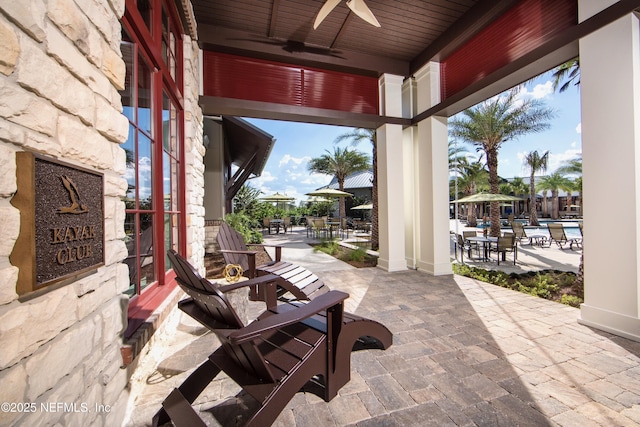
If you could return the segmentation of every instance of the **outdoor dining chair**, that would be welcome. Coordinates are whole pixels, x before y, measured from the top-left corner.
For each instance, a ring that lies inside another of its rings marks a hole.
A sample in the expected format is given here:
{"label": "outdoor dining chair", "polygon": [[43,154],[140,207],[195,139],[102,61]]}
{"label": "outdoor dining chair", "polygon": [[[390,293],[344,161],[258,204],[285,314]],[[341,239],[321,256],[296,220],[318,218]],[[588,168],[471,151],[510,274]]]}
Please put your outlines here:
{"label": "outdoor dining chair", "polygon": [[513,262],[516,266],[517,252],[517,245],[516,238],[515,234],[509,233],[505,233],[505,235],[497,238],[496,246],[494,250],[497,252],[497,264],[500,265],[500,260],[506,261],[506,253],[510,251],[513,255]]}

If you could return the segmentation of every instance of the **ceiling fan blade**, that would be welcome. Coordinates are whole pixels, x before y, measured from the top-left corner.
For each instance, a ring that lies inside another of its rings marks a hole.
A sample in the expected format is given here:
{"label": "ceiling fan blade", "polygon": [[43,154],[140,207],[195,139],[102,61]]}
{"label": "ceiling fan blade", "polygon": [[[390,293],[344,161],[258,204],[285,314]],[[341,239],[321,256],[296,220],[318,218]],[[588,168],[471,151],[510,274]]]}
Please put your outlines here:
{"label": "ceiling fan blade", "polygon": [[313,26],[314,30],[315,30],[332,10],[339,4],[341,0],[327,0],[318,13],[314,22]]}
{"label": "ceiling fan blade", "polygon": [[379,27],[381,26],[376,18],[372,12],[363,0],[347,0],[347,5],[357,16],[374,26]]}

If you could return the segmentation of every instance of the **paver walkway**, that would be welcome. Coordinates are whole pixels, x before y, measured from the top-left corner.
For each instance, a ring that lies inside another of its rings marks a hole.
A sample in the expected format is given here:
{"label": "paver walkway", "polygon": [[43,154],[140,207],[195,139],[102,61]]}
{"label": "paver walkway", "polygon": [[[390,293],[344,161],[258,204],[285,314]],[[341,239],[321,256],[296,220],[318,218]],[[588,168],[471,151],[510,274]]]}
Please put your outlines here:
{"label": "paver walkway", "polygon": [[[344,290],[352,295],[347,309],[382,322],[394,333],[394,345],[385,351],[367,350],[352,353],[352,379],[328,404],[313,394],[298,393],[273,425],[306,427],[329,426],[513,426],[640,426],[640,344],[577,324],[580,310],[459,276],[434,277],[417,271],[388,273],[376,268],[330,270],[328,264],[318,274],[334,289]],[[182,382],[187,374],[179,371],[194,366],[216,348],[212,337],[182,314],[176,331],[164,345],[166,351],[157,370],[147,379],[147,385],[136,399],[136,407],[126,426],[149,425],[151,417],[171,389]],[[196,403],[201,415],[211,425],[235,425],[253,407],[250,397],[236,396],[240,390],[232,381],[225,379],[213,383]],[[254,313],[262,308],[256,303],[251,303]]]}

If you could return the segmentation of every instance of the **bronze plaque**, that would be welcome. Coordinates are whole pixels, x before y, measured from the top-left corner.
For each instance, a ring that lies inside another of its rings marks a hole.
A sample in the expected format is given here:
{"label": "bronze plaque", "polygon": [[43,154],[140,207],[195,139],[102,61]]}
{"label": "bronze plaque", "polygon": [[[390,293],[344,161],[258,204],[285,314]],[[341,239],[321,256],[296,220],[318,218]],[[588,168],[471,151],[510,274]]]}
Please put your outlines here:
{"label": "bronze plaque", "polygon": [[20,235],[11,256],[11,262],[20,268],[18,283],[18,295],[39,290],[50,285],[72,279],[93,271],[104,264],[104,211],[103,207],[104,191],[102,174],[27,152],[18,152],[17,159],[18,191],[11,202],[21,211],[21,226]]}

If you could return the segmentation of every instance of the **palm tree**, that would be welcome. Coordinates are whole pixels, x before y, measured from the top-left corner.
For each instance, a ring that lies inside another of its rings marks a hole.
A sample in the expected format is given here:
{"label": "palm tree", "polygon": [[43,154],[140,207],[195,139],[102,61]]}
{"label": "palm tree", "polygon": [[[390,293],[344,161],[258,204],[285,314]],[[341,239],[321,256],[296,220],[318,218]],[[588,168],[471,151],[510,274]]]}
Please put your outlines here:
{"label": "palm tree", "polygon": [[449,141],[448,144],[449,171],[455,173],[460,171],[460,167],[462,163],[466,161],[466,150],[462,147],[457,146],[454,141]]}
{"label": "palm tree", "polygon": [[[529,192],[529,189],[524,181],[521,177],[514,177],[510,183],[512,190],[513,195],[517,197],[525,195]],[[519,203],[518,201],[515,205],[515,210],[514,214],[516,215],[520,214]]]}
{"label": "palm tree", "polygon": [[372,249],[377,250],[379,246],[378,209],[378,197],[377,174],[377,148],[376,131],[373,129],[356,128],[351,131],[338,136],[334,142],[337,143],[346,140],[351,140],[351,145],[356,145],[363,141],[369,141],[372,145],[372,171],[373,175],[372,180],[372,196],[371,227],[371,245]]}
{"label": "palm tree", "polygon": [[[464,165],[467,165],[468,163],[466,155],[466,150],[462,147],[458,147],[454,141],[448,141],[448,153],[449,173],[451,176],[452,172],[455,176],[453,183],[456,188],[451,192],[454,194],[454,198],[457,199],[459,190],[458,191],[459,178],[461,175]],[[455,208],[457,213],[459,209],[459,206],[456,204]]]}
{"label": "palm tree", "polygon": [[[499,189],[498,166],[498,151],[502,143],[526,134],[545,130],[550,126],[548,122],[554,115],[552,110],[545,108],[542,101],[535,99],[521,100],[517,99],[515,90],[511,90],[506,95],[495,97],[469,109],[463,111],[461,116],[457,116],[449,121],[449,128],[452,136],[474,145],[485,153],[489,172],[490,191],[497,194]],[[491,236],[496,237],[500,235],[500,227],[499,206],[498,202],[492,202],[490,208],[491,230]]]}
{"label": "palm tree", "polygon": [[[565,91],[573,80],[575,85],[579,90],[580,86],[580,68],[579,57],[558,66],[554,72],[555,81],[553,86],[554,90],[558,90],[558,86],[560,86],[559,93]],[[580,258],[578,273],[573,287],[582,295],[584,295],[584,273],[583,252]],[[578,184],[577,182],[580,200],[580,212],[582,215],[582,179],[581,176]],[[563,80],[567,80],[561,87],[559,83]],[[582,170],[581,159],[580,161],[580,175]]]}
{"label": "palm tree", "polygon": [[554,79],[553,86],[554,91],[563,92],[568,89],[571,83],[575,86],[579,88],[580,82],[580,71],[579,56],[558,66],[554,71],[552,75]]}
{"label": "palm tree", "polygon": [[[581,155],[575,158],[567,161],[557,169],[557,172],[568,175],[573,175],[578,177],[574,181],[574,191],[578,191],[579,195],[578,194],[580,209],[580,214],[582,214],[582,160]],[[568,202],[569,207],[572,204]]]}
{"label": "palm tree", "polygon": [[[338,182],[340,191],[344,191],[344,182],[346,178],[353,173],[368,170],[371,166],[369,156],[360,152],[346,148],[335,147],[334,154],[325,149],[326,154],[310,160],[308,166],[309,171],[335,176]],[[339,216],[342,218],[346,217],[345,198],[340,196],[339,211]]]}
{"label": "palm tree", "polygon": [[551,191],[552,201],[552,210],[551,219],[559,219],[559,212],[558,191],[560,190],[571,191],[572,187],[572,181],[559,173],[555,172],[552,174],[541,178],[538,185],[538,189]]}
{"label": "palm tree", "polygon": [[245,212],[251,217],[256,206],[259,202],[259,198],[262,193],[261,190],[254,187],[247,183],[245,183],[238,191],[234,197],[233,202],[234,212]]}
{"label": "palm tree", "polygon": [[[461,166],[461,175],[459,179],[459,185],[463,193],[467,196],[472,195],[477,193],[478,189],[484,187],[488,181],[487,176],[488,174],[482,161],[480,160],[470,163],[465,159]],[[477,224],[477,218],[476,203],[469,203],[467,206],[467,225],[474,228]]]}
{"label": "palm tree", "polygon": [[526,154],[523,160],[524,165],[528,167],[530,171],[529,215],[529,225],[540,226],[537,216],[536,197],[535,174],[537,172],[545,172],[547,168],[550,151],[546,151],[542,156],[535,150]]}

